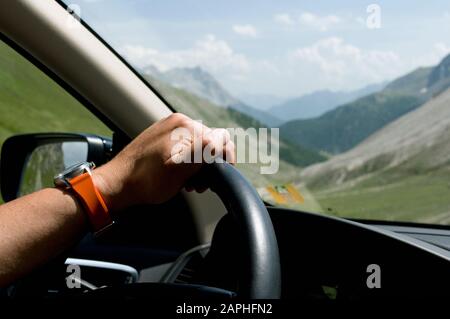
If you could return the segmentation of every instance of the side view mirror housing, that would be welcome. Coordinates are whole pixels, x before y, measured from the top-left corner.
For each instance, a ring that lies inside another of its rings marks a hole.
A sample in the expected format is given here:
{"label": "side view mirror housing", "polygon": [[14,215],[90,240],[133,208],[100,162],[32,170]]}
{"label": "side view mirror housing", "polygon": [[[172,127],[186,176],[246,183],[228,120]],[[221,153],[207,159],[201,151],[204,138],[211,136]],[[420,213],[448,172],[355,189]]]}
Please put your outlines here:
{"label": "side view mirror housing", "polygon": [[53,176],[67,168],[78,163],[87,161],[92,162],[99,166],[107,162],[112,156],[112,143],[111,139],[94,135],[70,133],[36,133],[32,134],[15,135],[7,139],[2,146],[0,162],[0,185],[2,197],[5,202],[10,201],[24,195],[46,187],[53,187]]}

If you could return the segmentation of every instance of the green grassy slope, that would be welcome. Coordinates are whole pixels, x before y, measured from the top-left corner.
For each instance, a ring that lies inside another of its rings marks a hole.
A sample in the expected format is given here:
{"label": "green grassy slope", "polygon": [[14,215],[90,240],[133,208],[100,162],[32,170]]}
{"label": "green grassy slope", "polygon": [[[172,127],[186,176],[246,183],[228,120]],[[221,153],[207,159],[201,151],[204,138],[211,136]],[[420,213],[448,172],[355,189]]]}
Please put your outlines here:
{"label": "green grassy slope", "polygon": [[6,45],[0,41],[0,145],[9,136],[20,133],[53,131],[66,132],[88,132],[110,136],[110,130],[105,126],[78,102],[38,69]]}
{"label": "green grassy slope", "polygon": [[111,137],[111,131],[82,105],[33,65],[9,47],[0,41],[0,145],[9,137],[15,134],[38,132],[87,132]]}
{"label": "green grassy slope", "polygon": [[372,176],[363,182],[348,188],[336,189],[329,191],[323,191],[313,192],[315,199],[320,204],[323,211],[336,216],[379,220],[404,221],[450,225],[450,172],[446,170],[441,170],[419,174],[408,174],[400,178],[396,170],[390,170]]}

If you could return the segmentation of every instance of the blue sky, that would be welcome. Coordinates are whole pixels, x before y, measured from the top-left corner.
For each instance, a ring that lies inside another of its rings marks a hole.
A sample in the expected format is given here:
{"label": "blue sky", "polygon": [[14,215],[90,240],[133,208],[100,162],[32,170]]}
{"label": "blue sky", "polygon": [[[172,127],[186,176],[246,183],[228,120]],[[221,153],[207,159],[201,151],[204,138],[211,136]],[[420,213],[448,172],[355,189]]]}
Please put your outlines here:
{"label": "blue sky", "polygon": [[[199,65],[211,73],[233,94],[271,94],[284,97],[291,97],[322,89],[341,90],[350,90],[372,83],[389,80],[421,66],[433,65],[450,52],[450,3],[446,1],[315,1],[235,1],[189,0],[185,1],[107,0],[69,0],[65,2],[76,4],[80,7],[82,17],[135,66],[144,67],[150,63],[164,70],[174,67],[195,66]],[[379,7],[381,28],[371,29],[367,27],[367,6],[373,3]]]}

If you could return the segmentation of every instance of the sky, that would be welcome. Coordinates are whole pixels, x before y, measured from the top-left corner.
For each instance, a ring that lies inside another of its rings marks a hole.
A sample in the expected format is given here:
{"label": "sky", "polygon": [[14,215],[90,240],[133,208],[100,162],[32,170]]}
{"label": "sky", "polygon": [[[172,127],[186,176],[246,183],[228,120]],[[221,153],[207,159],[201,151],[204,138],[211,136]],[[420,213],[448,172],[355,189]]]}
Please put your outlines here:
{"label": "sky", "polygon": [[353,90],[369,84],[391,80],[421,66],[435,65],[450,52],[450,3],[446,1],[319,1],[298,1],[230,0],[224,1],[202,0],[161,0],[157,1],[139,0],[66,0],[67,4],[77,5],[82,18],[134,66],[140,69],[151,64],[164,71],[174,67],[189,67],[200,66],[209,72],[227,89],[236,96],[252,94],[268,94],[286,98],[298,96],[318,90]]}

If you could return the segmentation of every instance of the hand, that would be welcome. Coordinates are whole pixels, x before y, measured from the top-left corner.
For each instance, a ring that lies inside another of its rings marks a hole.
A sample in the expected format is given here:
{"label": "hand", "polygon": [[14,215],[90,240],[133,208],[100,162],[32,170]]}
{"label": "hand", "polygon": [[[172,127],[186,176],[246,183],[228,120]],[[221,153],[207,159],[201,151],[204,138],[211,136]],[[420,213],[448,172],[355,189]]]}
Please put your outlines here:
{"label": "hand", "polygon": [[[211,129],[199,123],[180,113],[175,113],[149,127],[137,137],[111,161],[93,171],[94,182],[103,196],[110,210],[114,211],[136,204],[155,204],[164,202],[171,198],[185,186],[189,189],[204,190],[196,185],[188,185],[207,158],[201,156],[204,152],[224,159],[233,164],[235,163],[235,154],[234,145],[227,130],[221,129]],[[199,162],[192,163],[195,159]]]}

